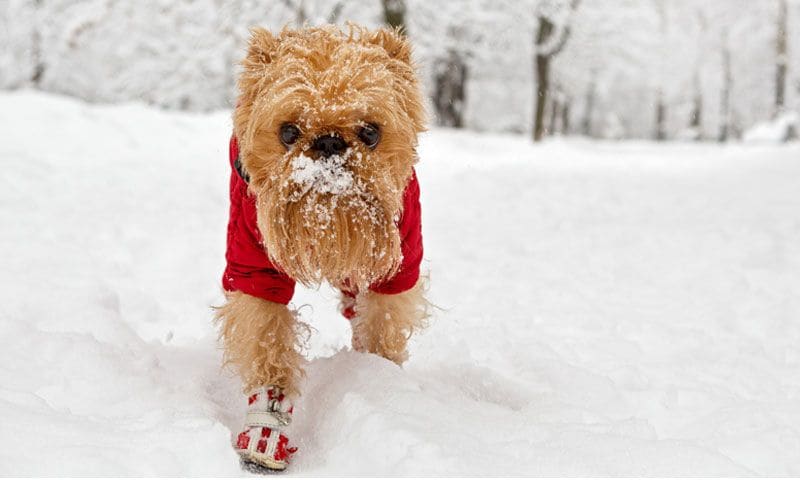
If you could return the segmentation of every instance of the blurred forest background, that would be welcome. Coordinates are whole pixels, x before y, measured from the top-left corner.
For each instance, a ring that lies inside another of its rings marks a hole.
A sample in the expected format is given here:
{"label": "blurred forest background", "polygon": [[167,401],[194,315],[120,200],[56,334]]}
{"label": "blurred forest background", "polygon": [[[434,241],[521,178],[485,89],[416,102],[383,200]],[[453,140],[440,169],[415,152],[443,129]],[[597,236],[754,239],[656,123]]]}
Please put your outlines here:
{"label": "blurred forest background", "polygon": [[0,0],[0,89],[33,88],[75,96],[94,102],[140,101],[170,109],[202,111],[232,107],[235,95],[236,65],[244,51],[249,26],[260,25],[273,29],[291,25],[356,22],[371,26],[386,24],[404,27],[414,44],[435,124],[475,130],[524,133],[537,140],[554,135],[581,135],[595,138],[726,141],[762,135],[781,142],[797,136],[800,103],[800,0],[324,0]]}

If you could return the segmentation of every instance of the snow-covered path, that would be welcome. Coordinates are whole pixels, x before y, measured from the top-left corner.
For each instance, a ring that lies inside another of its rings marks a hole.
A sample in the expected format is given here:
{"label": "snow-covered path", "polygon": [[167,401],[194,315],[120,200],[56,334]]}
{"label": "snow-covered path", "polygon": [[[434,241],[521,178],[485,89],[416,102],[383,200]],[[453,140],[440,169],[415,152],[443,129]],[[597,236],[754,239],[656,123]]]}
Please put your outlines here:
{"label": "snow-covered path", "polygon": [[[435,130],[422,140],[420,165],[427,267],[431,272],[431,298],[440,308],[430,328],[413,341],[411,359],[403,370],[379,358],[348,351],[349,326],[336,312],[333,290],[300,291],[294,302],[314,327],[305,393],[297,407],[292,439],[300,446],[292,474],[800,475],[800,147],[733,147],[556,141],[534,148],[525,138]],[[140,106],[93,106],[51,95],[0,92],[0,252],[0,475],[240,475],[229,441],[240,420],[244,401],[235,378],[220,370],[210,305],[219,304],[227,209],[227,114],[197,115],[166,113]]]}

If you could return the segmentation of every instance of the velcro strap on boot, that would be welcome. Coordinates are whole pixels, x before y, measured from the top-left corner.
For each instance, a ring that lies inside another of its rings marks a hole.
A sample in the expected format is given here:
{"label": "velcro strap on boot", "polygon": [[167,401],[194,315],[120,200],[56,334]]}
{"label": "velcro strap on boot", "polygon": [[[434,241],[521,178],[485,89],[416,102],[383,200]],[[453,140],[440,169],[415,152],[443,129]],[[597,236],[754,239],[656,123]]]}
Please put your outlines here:
{"label": "velcro strap on boot", "polygon": [[287,414],[280,412],[254,411],[246,413],[245,421],[245,425],[250,426],[260,427],[281,428],[289,425],[291,421],[289,416]]}

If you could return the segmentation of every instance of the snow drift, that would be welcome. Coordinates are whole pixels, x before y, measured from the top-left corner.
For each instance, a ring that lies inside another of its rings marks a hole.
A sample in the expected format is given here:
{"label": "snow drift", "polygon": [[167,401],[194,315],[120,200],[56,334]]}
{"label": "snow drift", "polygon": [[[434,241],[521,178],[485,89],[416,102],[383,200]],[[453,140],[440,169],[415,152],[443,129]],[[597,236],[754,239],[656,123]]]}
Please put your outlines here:
{"label": "snow drift", "polygon": [[[675,475],[800,475],[800,173],[800,146],[667,146],[560,141],[533,147],[524,138],[435,130],[422,139],[420,167],[427,269],[431,272],[431,299],[440,307],[430,328],[412,342],[411,359],[403,370],[378,357],[350,352],[348,324],[336,313],[333,290],[300,291],[293,302],[316,330],[309,346],[308,374],[291,436],[300,448],[290,475],[381,474]],[[91,106],[49,94],[0,93],[1,112],[0,256],[0,473],[7,475],[240,475],[230,441],[242,418],[245,400],[234,377],[220,369],[210,306],[220,304],[227,205],[229,113],[206,115],[167,113],[138,106]]]}
{"label": "snow drift", "polygon": [[800,114],[792,112],[788,112],[781,115],[773,121],[760,123],[748,130],[743,136],[743,141],[751,143],[784,143],[792,140],[796,140],[800,134]]}

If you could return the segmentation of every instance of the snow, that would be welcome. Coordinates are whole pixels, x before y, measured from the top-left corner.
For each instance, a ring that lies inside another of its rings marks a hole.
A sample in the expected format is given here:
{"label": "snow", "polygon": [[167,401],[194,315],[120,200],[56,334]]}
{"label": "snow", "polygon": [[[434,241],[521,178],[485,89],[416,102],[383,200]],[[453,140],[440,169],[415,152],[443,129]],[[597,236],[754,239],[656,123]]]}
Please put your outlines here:
{"label": "snow", "polygon": [[798,138],[798,132],[800,129],[800,115],[793,112],[789,112],[779,116],[774,121],[760,123],[749,130],[743,135],[743,141],[753,143],[781,143]]}
{"label": "snow", "polygon": [[321,194],[328,193],[338,195],[353,191],[353,175],[345,166],[347,161],[353,154],[353,150],[348,148],[342,155],[334,155],[316,160],[302,153],[294,158],[291,163],[292,171],[290,178],[296,184],[305,187],[305,191],[312,190]]}
{"label": "snow", "polygon": [[[437,95],[435,84],[440,67],[457,57],[463,61],[466,74],[464,99],[452,98],[458,84],[441,90],[441,104],[463,101],[464,125],[470,129],[510,132],[530,132],[536,101],[532,44],[538,31],[537,13],[545,13],[558,29],[571,31],[563,50],[551,64],[552,97],[568,108],[569,128],[556,128],[606,138],[653,138],[657,106],[662,99],[666,108],[663,130],[671,138],[679,138],[691,122],[696,99],[700,99],[700,123],[695,134],[709,141],[728,123],[732,136],[772,117],[775,109],[778,17],[778,1],[730,0],[680,1],[586,0],[570,15],[567,0],[535,0],[495,2],[484,0],[405,0],[405,20],[420,71],[420,80],[428,96]],[[276,33],[286,24],[303,25],[303,17],[312,25],[352,22],[374,28],[386,23],[381,1],[369,0],[268,0],[116,1],[86,0],[6,0],[0,3],[0,89],[28,87],[80,97],[92,102],[142,101],[170,109],[203,111],[234,106],[239,62],[246,52],[249,27],[262,26]],[[791,1],[788,7],[785,106],[790,112],[800,110],[800,2]],[[553,48],[560,35],[554,35],[545,50]],[[724,92],[730,90],[730,105],[724,106]],[[725,54],[730,52],[730,71],[726,73]]]}
{"label": "snow", "polygon": [[[431,272],[430,299],[440,307],[429,329],[412,340],[410,360],[402,370],[384,359],[348,350],[349,326],[338,314],[333,290],[299,290],[293,303],[316,330],[309,346],[308,374],[290,434],[300,449],[290,473],[301,475],[480,475],[800,475],[800,161],[800,145],[709,145],[594,142],[570,139],[533,146],[523,137],[434,130],[423,137],[419,151],[427,270]],[[7,475],[241,475],[230,441],[244,416],[245,400],[233,375],[221,370],[210,306],[220,304],[227,207],[229,112],[202,115],[169,113],[137,105],[93,106],[57,96],[26,92],[0,92],[0,158],[4,167],[0,180],[0,279],[0,471]]]}

